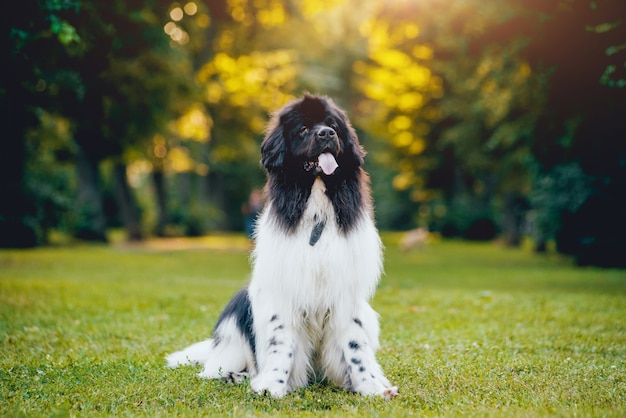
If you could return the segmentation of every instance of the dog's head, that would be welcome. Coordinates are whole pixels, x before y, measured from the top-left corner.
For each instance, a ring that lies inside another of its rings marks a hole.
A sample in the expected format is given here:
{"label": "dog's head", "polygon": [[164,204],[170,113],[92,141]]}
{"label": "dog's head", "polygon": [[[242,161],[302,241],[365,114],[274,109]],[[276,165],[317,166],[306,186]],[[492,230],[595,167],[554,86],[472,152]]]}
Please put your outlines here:
{"label": "dog's head", "polygon": [[290,171],[299,171],[316,176],[332,176],[337,170],[346,171],[354,170],[362,165],[365,153],[358,140],[357,136],[346,115],[330,98],[305,94],[303,98],[289,103],[274,115],[269,125],[267,134],[261,146],[262,164],[269,172]]}

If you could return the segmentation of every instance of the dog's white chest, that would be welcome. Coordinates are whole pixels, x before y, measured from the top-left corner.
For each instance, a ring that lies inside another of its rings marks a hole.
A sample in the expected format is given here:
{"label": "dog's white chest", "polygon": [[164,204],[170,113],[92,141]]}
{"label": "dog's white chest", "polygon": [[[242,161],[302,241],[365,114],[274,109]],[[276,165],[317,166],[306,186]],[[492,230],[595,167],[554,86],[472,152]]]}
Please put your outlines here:
{"label": "dog's white chest", "polygon": [[[290,233],[281,229],[271,208],[266,208],[257,225],[256,247],[253,253],[253,274],[249,289],[253,298],[261,291],[276,303],[289,304],[294,310],[325,311],[328,307],[350,306],[349,300],[367,300],[372,296],[382,269],[382,255],[380,239],[372,219],[365,214],[349,232],[341,232],[335,218],[335,210],[327,194],[323,181],[317,179],[313,186],[303,215],[295,231]],[[312,230],[321,220],[325,223],[319,239],[313,246],[310,242]]]}
{"label": "dog's white chest", "polygon": [[334,220],[334,209],[330,200],[326,194],[326,187],[323,181],[318,176],[315,181],[312,187],[311,192],[302,220],[303,224],[314,224],[321,221],[325,221]]}

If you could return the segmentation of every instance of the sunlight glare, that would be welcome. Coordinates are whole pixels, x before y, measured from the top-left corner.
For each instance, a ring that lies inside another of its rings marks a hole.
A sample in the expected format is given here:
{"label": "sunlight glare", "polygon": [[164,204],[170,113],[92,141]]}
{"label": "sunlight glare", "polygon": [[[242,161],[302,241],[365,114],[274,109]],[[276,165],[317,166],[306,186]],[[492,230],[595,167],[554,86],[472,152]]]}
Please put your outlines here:
{"label": "sunlight glare", "polygon": [[180,7],[176,7],[170,11],[170,18],[174,21],[180,21],[183,17],[183,11]]}
{"label": "sunlight glare", "polygon": [[184,11],[187,15],[192,16],[196,14],[198,10],[197,4],[193,2],[189,2],[184,5]]}
{"label": "sunlight glare", "polygon": [[164,31],[167,35],[171,35],[173,32],[177,27],[177,25],[173,22],[171,21],[164,25]]}

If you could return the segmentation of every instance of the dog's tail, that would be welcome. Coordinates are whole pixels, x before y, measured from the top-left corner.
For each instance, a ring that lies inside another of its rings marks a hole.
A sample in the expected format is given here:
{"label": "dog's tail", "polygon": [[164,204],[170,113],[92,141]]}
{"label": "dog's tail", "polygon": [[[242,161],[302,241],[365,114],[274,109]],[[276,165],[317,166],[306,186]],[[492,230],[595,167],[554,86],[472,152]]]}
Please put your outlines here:
{"label": "dog's tail", "polygon": [[243,289],[234,296],[218,319],[212,338],[194,344],[180,351],[171,354],[166,357],[167,366],[173,368],[182,365],[203,365],[205,369],[198,375],[205,378],[228,378],[236,380],[247,373],[254,375],[256,371],[256,366],[254,342],[254,332],[252,328],[252,316],[247,289]]}
{"label": "dog's tail", "polygon": [[230,316],[218,324],[214,334],[214,338],[205,340],[194,344],[180,351],[172,353],[166,357],[168,367],[173,368],[183,365],[200,365],[204,366],[199,376],[205,378],[226,378],[238,382],[246,375],[256,375],[256,363],[253,349],[247,337],[240,332],[236,324],[236,317]]}
{"label": "dog's tail", "polygon": [[208,339],[197,343],[196,343],[180,351],[170,354],[166,357],[167,367],[174,368],[183,365],[203,365],[208,361],[215,343],[213,339]]}

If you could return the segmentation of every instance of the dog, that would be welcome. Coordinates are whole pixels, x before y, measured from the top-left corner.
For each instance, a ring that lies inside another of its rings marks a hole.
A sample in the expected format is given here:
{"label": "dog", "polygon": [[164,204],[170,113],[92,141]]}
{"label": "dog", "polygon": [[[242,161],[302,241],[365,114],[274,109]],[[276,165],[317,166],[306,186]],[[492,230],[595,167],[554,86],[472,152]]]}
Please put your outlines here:
{"label": "dog", "polygon": [[256,223],[254,235],[255,245],[251,257],[253,269],[250,284],[235,295],[218,318],[211,338],[169,355],[166,360],[169,367],[198,363],[204,367],[199,377],[227,379],[238,383],[249,376],[253,392],[279,398],[314,381],[326,380],[348,390],[365,396],[376,395],[389,399],[398,395],[398,387],[390,385],[374,355],[380,344],[378,315],[369,304],[382,272],[382,244],[374,221],[368,174],[362,169],[365,153],[345,113],[329,97],[306,94],[303,98],[291,102],[273,115],[261,147],[261,163],[267,171],[266,204]]}

